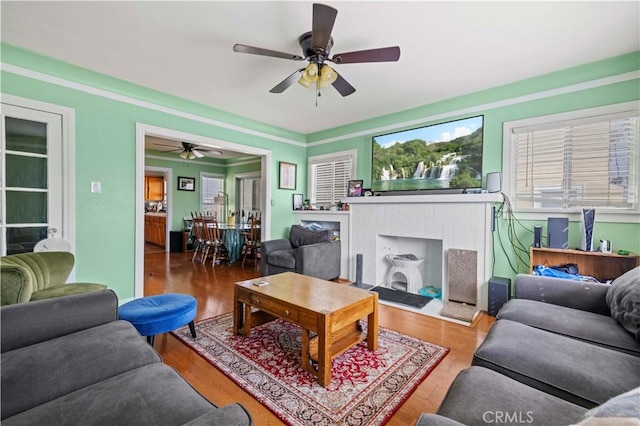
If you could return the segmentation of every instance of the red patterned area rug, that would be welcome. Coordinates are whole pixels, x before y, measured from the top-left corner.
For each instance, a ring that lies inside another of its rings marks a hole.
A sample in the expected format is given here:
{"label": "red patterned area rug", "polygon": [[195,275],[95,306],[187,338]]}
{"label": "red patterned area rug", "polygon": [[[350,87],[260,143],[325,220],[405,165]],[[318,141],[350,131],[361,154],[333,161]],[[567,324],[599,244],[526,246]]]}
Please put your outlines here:
{"label": "red patterned area rug", "polygon": [[172,333],[207,360],[289,425],[384,425],[416,388],[448,353],[450,349],[436,345],[380,327],[379,334],[378,350],[374,352],[367,350],[366,342],[362,342],[332,361],[332,381],[327,388],[320,387],[314,376],[301,368],[301,328],[281,320],[276,320],[254,328],[249,338],[232,334],[232,313],[196,322],[197,338],[193,339],[186,325]]}

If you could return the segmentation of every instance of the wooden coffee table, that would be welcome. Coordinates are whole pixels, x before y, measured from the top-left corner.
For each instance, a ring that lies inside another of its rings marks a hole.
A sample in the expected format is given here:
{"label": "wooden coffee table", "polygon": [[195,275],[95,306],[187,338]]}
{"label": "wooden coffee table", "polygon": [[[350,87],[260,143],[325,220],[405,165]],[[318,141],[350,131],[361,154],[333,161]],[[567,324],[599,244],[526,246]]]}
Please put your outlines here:
{"label": "wooden coffee table", "polygon": [[[360,289],[291,272],[279,274],[236,283],[234,287],[234,309],[233,332],[248,337],[252,327],[279,318],[300,326],[302,330],[302,368],[316,376],[321,386],[326,387],[331,381],[331,364],[333,359],[366,338],[368,350],[377,351],[378,305],[378,293]],[[363,332],[357,321],[367,316],[368,320],[367,334]],[[260,287],[253,284],[263,280],[269,284]],[[310,338],[310,332],[316,333],[316,337]],[[311,361],[318,363],[316,369]]]}

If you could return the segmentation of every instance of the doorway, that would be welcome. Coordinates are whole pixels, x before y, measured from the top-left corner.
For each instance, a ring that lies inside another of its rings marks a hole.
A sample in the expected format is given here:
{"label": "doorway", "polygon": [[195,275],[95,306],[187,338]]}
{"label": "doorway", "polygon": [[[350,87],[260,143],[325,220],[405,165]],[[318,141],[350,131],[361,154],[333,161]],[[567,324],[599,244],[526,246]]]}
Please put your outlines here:
{"label": "doorway", "polygon": [[[162,195],[162,199],[158,201],[157,196],[150,197],[145,192],[145,200],[144,204],[145,212],[145,227],[144,231],[145,237],[145,254],[170,251],[170,225],[172,222],[172,194],[173,170],[170,168],[151,166],[145,166],[145,186],[148,186],[147,178],[162,178],[161,191],[155,191]],[[159,231],[152,232],[149,228],[153,226],[155,228],[162,228],[160,241],[165,243],[159,245],[158,238]]]}
{"label": "doorway", "polygon": [[[201,146],[222,149],[259,157],[261,165],[260,175],[261,179],[261,203],[263,207],[262,222],[267,225],[262,228],[263,238],[269,238],[270,231],[269,227],[271,211],[270,205],[271,193],[271,151],[265,149],[248,146],[160,127],[137,123],[136,128],[136,218],[135,253],[136,258],[135,267],[135,297],[140,297],[144,295],[144,191],[145,153],[145,137],[150,136],[176,140]],[[167,213],[172,209],[168,206]],[[172,192],[167,190],[168,196]]]}
{"label": "doorway", "polygon": [[75,212],[73,208],[74,196],[74,169],[68,166],[73,163],[74,133],[69,130],[74,128],[74,110],[67,108],[10,95],[2,95],[2,116],[0,120],[0,158],[2,174],[0,180],[0,255],[14,254],[33,251],[35,244],[43,239],[54,237],[66,240],[73,251],[75,246]]}

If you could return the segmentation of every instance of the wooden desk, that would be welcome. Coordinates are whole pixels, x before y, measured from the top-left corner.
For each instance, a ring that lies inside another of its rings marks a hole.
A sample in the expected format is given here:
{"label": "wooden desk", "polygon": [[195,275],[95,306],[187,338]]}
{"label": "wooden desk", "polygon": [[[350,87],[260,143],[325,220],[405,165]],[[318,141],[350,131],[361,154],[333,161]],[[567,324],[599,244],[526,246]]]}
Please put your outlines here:
{"label": "wooden desk", "polygon": [[[378,294],[364,290],[290,272],[284,273],[236,283],[234,287],[234,311],[233,332],[248,337],[251,332],[251,327],[279,318],[302,327],[302,367],[308,372],[316,376],[321,386],[326,387],[331,381],[331,369],[332,359],[343,353],[353,346],[366,339],[368,350],[377,351],[378,307]],[[366,334],[361,330],[358,321],[366,316],[368,320],[368,329]],[[270,284],[261,287],[255,286],[253,281],[264,280]],[[318,334],[310,339],[309,332]],[[317,369],[310,361],[317,361]],[[251,313],[252,307],[260,309]]]}
{"label": "wooden desk", "polygon": [[579,274],[589,276],[593,276],[601,282],[605,282],[610,279],[613,279],[640,265],[640,257],[632,252],[628,255],[620,255],[613,253],[591,252],[567,249],[547,248],[537,248],[531,247],[530,252],[530,273],[533,273],[533,268],[537,265],[552,266],[573,263],[577,265]]}

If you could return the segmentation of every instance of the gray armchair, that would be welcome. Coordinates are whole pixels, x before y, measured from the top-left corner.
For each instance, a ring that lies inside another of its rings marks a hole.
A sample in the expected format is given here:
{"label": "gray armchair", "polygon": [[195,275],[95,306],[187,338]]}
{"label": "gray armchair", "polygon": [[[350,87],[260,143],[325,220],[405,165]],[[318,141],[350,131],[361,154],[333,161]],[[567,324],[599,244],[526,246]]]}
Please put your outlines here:
{"label": "gray armchair", "polygon": [[280,239],[261,242],[260,263],[262,276],[272,275],[284,272],[294,272],[327,280],[331,280],[340,277],[340,268],[341,246],[340,241],[332,241],[332,230],[313,231],[298,225],[293,225],[290,230],[289,239]]}

